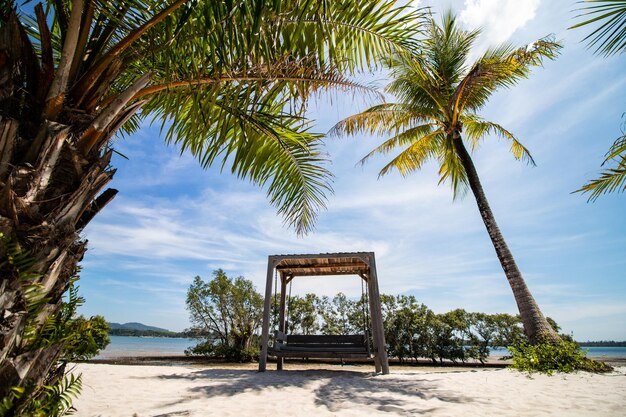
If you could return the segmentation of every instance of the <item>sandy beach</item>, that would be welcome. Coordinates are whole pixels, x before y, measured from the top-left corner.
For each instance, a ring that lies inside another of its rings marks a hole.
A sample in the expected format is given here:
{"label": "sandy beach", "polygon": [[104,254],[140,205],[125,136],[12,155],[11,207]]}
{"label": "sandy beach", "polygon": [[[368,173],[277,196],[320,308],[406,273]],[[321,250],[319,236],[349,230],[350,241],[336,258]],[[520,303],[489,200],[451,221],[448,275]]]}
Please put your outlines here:
{"label": "sandy beach", "polygon": [[414,415],[447,416],[624,416],[626,408],[626,367],[618,367],[612,374],[602,375],[584,373],[529,376],[509,369],[410,368],[393,366],[390,375],[373,375],[371,366],[305,365],[290,364],[287,371],[258,373],[254,365],[228,366],[148,366],[89,364],[77,364],[74,372],[83,374],[83,393],[74,403],[79,417],[112,416],[162,417],[187,416],[364,416],[374,415],[403,416]]}

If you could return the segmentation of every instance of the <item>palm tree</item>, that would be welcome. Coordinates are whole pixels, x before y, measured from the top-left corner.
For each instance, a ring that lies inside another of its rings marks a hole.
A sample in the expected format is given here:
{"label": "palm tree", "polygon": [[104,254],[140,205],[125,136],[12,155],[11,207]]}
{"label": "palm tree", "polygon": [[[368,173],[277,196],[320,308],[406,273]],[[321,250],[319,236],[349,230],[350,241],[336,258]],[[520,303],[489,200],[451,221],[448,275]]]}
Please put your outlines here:
{"label": "palm tree", "polygon": [[263,187],[285,221],[301,233],[309,231],[331,188],[329,173],[319,139],[304,116],[304,105],[311,94],[327,87],[367,89],[348,78],[351,73],[375,65],[382,56],[414,50],[413,32],[421,12],[395,6],[395,0],[347,0],[343,1],[265,0],[52,0],[25,11],[18,10],[14,0],[4,1],[0,9],[0,237],[0,396],[7,395],[11,386],[41,386],[56,359],[62,340],[40,341],[42,324],[58,309],[59,303],[85,251],[87,242],[80,238],[80,233],[118,191],[106,187],[116,171],[109,166],[114,151],[111,139],[120,130],[129,134],[138,129],[142,117],[161,122],[166,131],[164,139],[195,155],[204,168],[218,162],[234,174]]}
{"label": "palm tree", "polygon": [[551,39],[541,39],[526,47],[515,49],[507,45],[489,50],[470,66],[465,64],[479,31],[464,31],[459,29],[453,14],[449,12],[443,16],[441,27],[431,18],[423,44],[424,52],[409,59],[396,59],[392,69],[392,81],[387,87],[387,91],[397,97],[399,102],[378,105],[344,120],[334,127],[332,133],[353,135],[361,131],[373,134],[395,134],[362,159],[362,163],[375,154],[386,154],[397,148],[404,149],[379,171],[381,176],[395,169],[405,176],[421,168],[428,159],[435,159],[439,165],[440,182],[450,181],[455,198],[469,186],[473,192],[478,208],[515,297],[527,337],[534,343],[544,339],[557,340],[557,336],[544,317],[528,288],[497,225],[466,144],[473,150],[486,135],[495,134],[510,141],[513,156],[534,163],[527,149],[503,126],[481,119],[477,113],[498,88],[511,86],[529,75],[531,68],[541,64],[544,58],[554,58],[561,46]]}
{"label": "palm tree", "polygon": [[[626,49],[626,0],[586,0],[587,5],[579,9],[583,13],[576,17],[584,17],[588,19],[574,25],[568,29],[573,29],[593,24],[600,23],[600,26],[584,38],[589,47],[596,47],[595,53],[607,56],[624,53]],[[600,195],[611,192],[621,192],[626,191],[626,122],[622,131],[622,135],[617,138],[605,156],[605,160],[602,165],[616,162],[617,166],[609,168],[602,172],[599,178],[590,181],[576,192],[589,193],[589,201],[595,201]]]}

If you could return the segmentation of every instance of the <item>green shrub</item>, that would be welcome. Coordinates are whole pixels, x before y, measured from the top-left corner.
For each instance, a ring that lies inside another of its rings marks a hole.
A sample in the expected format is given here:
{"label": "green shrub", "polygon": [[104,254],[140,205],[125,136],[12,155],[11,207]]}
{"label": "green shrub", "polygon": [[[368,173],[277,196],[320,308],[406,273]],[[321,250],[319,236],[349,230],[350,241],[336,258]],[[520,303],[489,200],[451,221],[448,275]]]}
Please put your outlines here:
{"label": "green shrub", "polygon": [[189,356],[203,356],[215,359],[224,359],[230,362],[240,362],[240,363],[253,361],[258,359],[261,350],[258,347],[254,346],[247,348],[239,348],[220,343],[215,343],[209,340],[201,342],[195,346],[189,348],[185,350],[185,354]]}
{"label": "green shrub", "polygon": [[534,345],[524,341],[514,346],[509,346],[508,348],[512,355],[513,364],[511,367],[521,371],[546,373],[550,375],[555,371],[568,373],[580,370],[599,373],[611,371],[611,367],[601,362],[595,361],[586,357],[584,351],[572,340],[563,339],[557,342],[545,342]]}

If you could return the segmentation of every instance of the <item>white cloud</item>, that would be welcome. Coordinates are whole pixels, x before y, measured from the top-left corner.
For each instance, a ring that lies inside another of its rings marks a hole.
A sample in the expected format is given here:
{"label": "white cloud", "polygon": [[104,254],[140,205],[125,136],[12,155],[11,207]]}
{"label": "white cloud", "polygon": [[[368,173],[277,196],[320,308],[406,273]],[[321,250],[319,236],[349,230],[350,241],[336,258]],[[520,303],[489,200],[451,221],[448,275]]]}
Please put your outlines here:
{"label": "white cloud", "polygon": [[483,50],[487,47],[493,45],[497,45],[507,41],[513,34],[517,30],[523,27],[534,18],[541,0],[465,0],[465,7],[461,12],[459,16],[460,21],[472,29],[482,27],[482,35],[479,41]]}

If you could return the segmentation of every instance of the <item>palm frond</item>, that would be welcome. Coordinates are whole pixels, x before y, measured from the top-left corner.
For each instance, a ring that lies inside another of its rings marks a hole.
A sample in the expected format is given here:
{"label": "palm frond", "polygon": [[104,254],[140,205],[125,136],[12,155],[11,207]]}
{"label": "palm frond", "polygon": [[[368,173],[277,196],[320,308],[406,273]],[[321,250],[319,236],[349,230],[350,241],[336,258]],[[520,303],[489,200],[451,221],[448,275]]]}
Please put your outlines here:
{"label": "palm frond", "polygon": [[529,76],[532,67],[541,66],[544,59],[555,59],[562,46],[550,36],[538,40],[527,46],[515,49],[506,44],[489,50],[481,57],[458,85],[448,104],[449,111],[457,117],[466,109],[473,111],[479,110],[486,103],[488,99],[497,89],[511,87],[521,80]]}
{"label": "palm frond", "polygon": [[[303,118],[306,102],[317,92],[333,88],[379,96],[371,87],[348,79],[354,73],[376,67],[384,60],[418,53],[417,35],[426,16],[425,9],[415,9],[395,0],[281,0],[198,1],[194,0],[92,0],[84,2],[85,10],[78,26],[75,58],[65,68],[68,90],[59,95],[62,108],[54,122],[77,123],[76,130],[82,132],[79,149],[86,157],[109,147],[108,142],[117,129],[127,133],[137,130],[141,118],[156,118],[163,124],[173,123],[166,133],[167,139],[192,152],[205,167],[213,163],[232,166],[234,172],[266,187],[272,202],[300,232],[310,229],[314,211],[323,206],[324,192],[330,192],[330,178],[319,142],[321,136],[311,132]],[[38,54],[45,50],[58,68],[60,53],[68,34],[73,2],[50,1],[43,19],[32,17],[27,25],[31,42],[33,69],[38,65]],[[150,73],[152,82],[130,96],[131,86]],[[243,152],[257,152],[293,162],[281,163]],[[140,113],[130,112],[139,100],[147,100]],[[307,219],[296,220],[288,210],[294,210]],[[287,192],[285,197],[278,197],[277,190]],[[131,97],[129,101],[116,100],[121,97]],[[120,108],[108,106],[112,102],[118,103]],[[322,166],[316,169],[312,165],[319,162]],[[23,97],[19,103],[31,103]],[[81,126],[92,121],[96,124]]]}
{"label": "palm frond", "polygon": [[622,192],[626,191],[626,155],[621,155],[619,158],[618,166],[614,168],[609,168],[602,172],[599,178],[593,180],[584,185],[582,188],[576,191],[577,192],[589,193],[588,201],[594,201],[603,194],[615,192]]}
{"label": "palm frond", "polygon": [[413,106],[407,104],[397,103],[387,103],[375,106],[358,114],[349,117],[337,123],[329,132],[330,136],[353,135],[359,132],[363,132],[371,134],[381,134],[393,131],[399,132],[400,130],[413,127],[425,122],[437,123],[441,122],[436,117],[430,114],[431,110],[427,108],[423,109],[417,109]]}
{"label": "palm frond", "polygon": [[[424,146],[431,144],[428,140],[422,142],[422,138],[430,135],[436,130],[437,126],[432,124],[425,124],[409,128],[401,132],[396,133],[396,135],[381,144],[360,160],[360,164],[364,164],[369,158],[379,154],[384,155],[389,153],[399,147],[407,146],[411,147],[418,142],[421,142],[412,150],[407,148],[401,153],[416,151],[419,155],[415,157],[419,159],[423,159],[427,156],[423,156],[424,150]],[[441,129],[434,133],[442,133]],[[433,153],[432,149],[430,152]]]}
{"label": "palm frond", "polygon": [[[330,185],[331,173],[324,167],[328,160],[321,150],[320,136],[309,132],[307,122],[300,117],[279,111],[288,103],[276,101],[273,97],[267,97],[260,92],[254,96],[246,86],[240,84],[185,91],[170,91],[153,104],[156,111],[168,111],[158,116],[172,121],[166,135],[166,140],[178,144],[182,151],[188,151],[197,158],[204,168],[219,162],[223,168],[230,164],[231,172],[241,178],[246,178],[266,189],[271,202],[299,234],[312,229],[316,212],[325,207],[325,194],[333,191]],[[212,91],[218,87],[221,92]]]}
{"label": "palm frond", "polygon": [[467,191],[469,182],[467,173],[451,140],[444,140],[440,150],[438,153],[440,167],[439,172],[440,177],[439,184],[449,181],[453,192],[453,200],[464,196]]}
{"label": "palm frond", "polygon": [[597,23],[601,24],[582,40],[587,42],[589,48],[595,47],[595,53],[607,56],[623,53],[626,49],[626,0],[587,0],[579,3],[588,4],[576,10],[582,12],[575,17],[587,19],[568,28],[573,29]]}
{"label": "palm frond", "polygon": [[[626,155],[626,132],[622,136],[618,137],[609,149],[610,150],[606,153],[605,160],[603,165],[613,159],[617,158],[621,155]],[[626,129],[626,121],[623,125],[624,126],[623,133]]]}
{"label": "palm frond", "polygon": [[601,174],[599,178],[590,181],[578,190],[574,192],[589,193],[588,201],[595,201],[600,195],[613,192],[622,192],[626,190],[626,133],[619,136],[610,148],[602,165],[610,164],[617,160],[617,166],[604,170]]}
{"label": "palm frond", "polygon": [[438,80],[433,78],[431,75],[422,71],[421,66],[405,61],[395,68],[392,74],[393,80],[386,86],[385,91],[394,95],[400,102],[412,105],[418,108],[425,108],[430,109],[431,114],[436,112],[440,114],[445,112],[448,94],[442,90]]}
{"label": "palm frond", "polygon": [[401,138],[395,137],[389,140],[385,143],[365,157],[362,161],[369,157],[375,153],[387,153],[394,147],[393,142],[399,143],[409,140],[413,143],[409,146],[382,168],[379,173],[379,177],[388,174],[392,169],[397,169],[402,176],[406,176],[414,171],[419,170],[428,159],[434,157],[438,154],[441,147],[445,142],[444,138],[444,133],[439,129],[423,135],[420,133],[430,130],[431,126],[427,125],[400,134]]}
{"label": "palm frond", "polygon": [[464,128],[465,136],[471,141],[472,149],[475,149],[479,141],[487,135],[492,134],[492,133],[511,142],[511,151],[516,159],[524,161],[534,166],[536,164],[530,153],[513,134],[500,125],[495,123],[483,120],[476,115],[466,114],[461,119]]}
{"label": "palm frond", "polygon": [[[396,0],[380,0],[372,1],[358,1],[308,2],[316,5],[296,14],[288,14],[281,23],[289,35],[296,31],[305,31],[307,37],[316,41],[308,43],[316,45],[320,63],[331,62],[339,65],[344,64],[343,68],[352,72],[359,69],[376,67],[382,61],[390,60],[393,55],[406,55],[415,54],[419,49],[418,36],[421,32],[422,24],[425,20],[427,8],[416,9],[409,5],[395,6]],[[292,44],[292,35],[284,38],[288,46],[300,47],[296,43]]]}
{"label": "palm frond", "polygon": [[73,399],[78,398],[82,389],[82,375],[75,376],[74,374],[69,374],[60,379],[56,385],[50,386],[44,386],[45,393],[47,397],[45,402],[45,406],[42,411],[48,416],[54,417],[58,416],[67,415],[74,411],[73,404]]}
{"label": "palm frond", "polygon": [[457,25],[456,17],[450,9],[443,14],[441,25],[437,24],[432,18],[430,24],[430,35],[425,42],[426,52],[424,55],[424,64],[431,74],[433,79],[437,81],[442,93],[449,93],[450,87],[458,82],[466,71],[466,62],[471,50],[472,46],[480,34],[480,30],[464,31]]}

